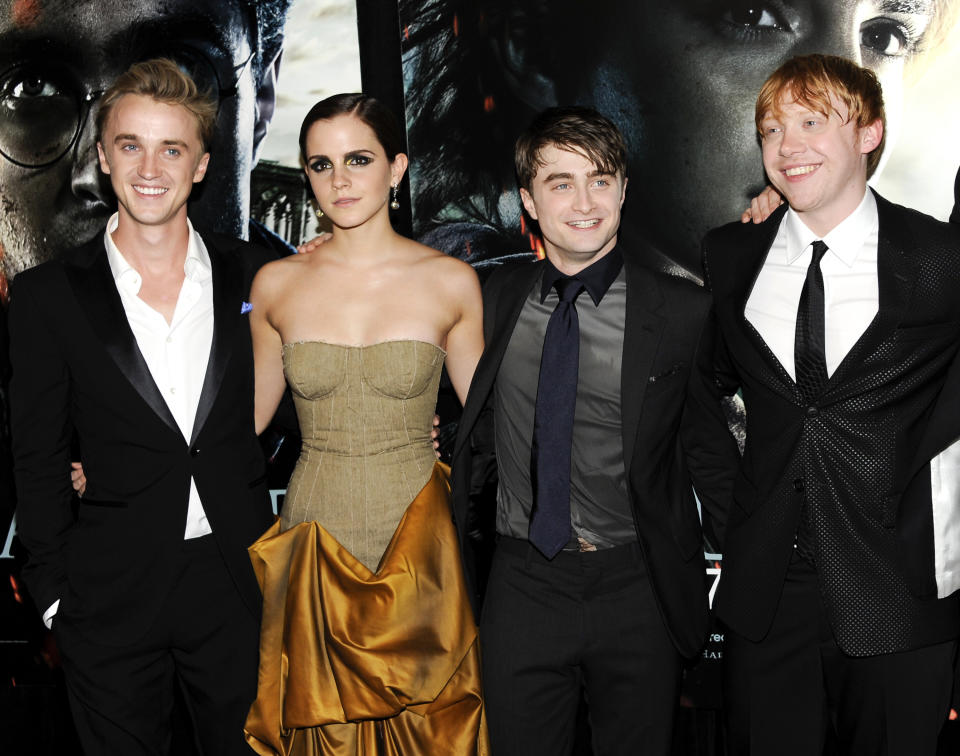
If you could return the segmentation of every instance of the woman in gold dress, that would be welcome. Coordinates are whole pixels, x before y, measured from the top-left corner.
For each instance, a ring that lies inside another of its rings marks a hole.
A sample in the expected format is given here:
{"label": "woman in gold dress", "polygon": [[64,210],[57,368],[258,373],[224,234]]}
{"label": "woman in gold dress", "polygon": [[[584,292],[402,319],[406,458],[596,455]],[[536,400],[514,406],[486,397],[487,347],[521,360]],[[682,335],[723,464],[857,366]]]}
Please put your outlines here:
{"label": "woman in gold dress", "polygon": [[398,123],[384,106],[363,94],[333,96],[313,106],[300,131],[301,155],[319,208],[333,222],[333,237],[313,251],[267,264],[257,275],[250,295],[256,375],[256,425],[261,431],[273,416],[286,384],[293,393],[304,443],[288,488],[279,522],[249,549],[264,595],[258,695],[246,722],[247,741],[259,754],[473,754],[486,752],[476,635],[449,507],[448,469],[435,459],[430,434],[441,368],[444,364],[462,402],[483,347],[480,285],[467,264],[398,235],[391,227],[388,211],[407,166]]}

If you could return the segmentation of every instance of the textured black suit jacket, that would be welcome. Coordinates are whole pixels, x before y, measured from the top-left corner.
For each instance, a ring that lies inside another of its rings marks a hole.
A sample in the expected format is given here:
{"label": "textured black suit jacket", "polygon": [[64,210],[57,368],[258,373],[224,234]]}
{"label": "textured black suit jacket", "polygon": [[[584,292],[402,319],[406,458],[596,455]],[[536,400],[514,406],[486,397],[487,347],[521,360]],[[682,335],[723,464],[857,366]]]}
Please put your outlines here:
{"label": "textured black suit jacket", "polygon": [[735,223],[709,232],[703,243],[707,284],[714,294],[719,330],[715,372],[719,388],[728,394],[741,389],[747,412],[746,447],[727,520],[723,572],[714,605],[718,616],[740,634],[757,641],[767,634],[778,602],[803,505],[811,507],[817,568],[824,605],[839,646],[850,655],[868,655],[905,650],[955,637],[960,630],[957,600],[934,599],[929,459],[960,433],[960,415],[934,414],[934,407],[960,342],[960,236],[957,229],[877,196],[879,219],[878,257],[879,313],[836,370],[814,405],[801,403],[793,381],[743,314],[746,302],[785,212],[782,208],[761,225]]}
{"label": "textured black suit jacket", "polygon": [[[691,476],[706,507],[720,506],[730,489],[738,451],[726,427],[721,408],[701,381],[695,361],[712,353],[711,299],[705,291],[691,282],[646,270],[627,258],[625,262],[627,294],[621,381],[622,439],[628,487],[638,538],[663,619],[679,652],[689,657],[698,652],[707,633],[708,619],[701,529],[691,483]],[[470,492],[476,448],[471,439],[482,415],[488,409],[500,364],[528,292],[539,282],[542,263],[516,263],[497,270],[484,287],[484,332],[486,347],[478,365],[463,412],[452,460],[454,517],[469,573],[473,545],[468,525],[476,519],[492,523],[493,517],[472,517]]]}
{"label": "textured black suit jacket", "polygon": [[[259,617],[259,592],[245,549],[271,524],[272,516],[265,480],[265,464],[254,432],[252,351],[247,316],[240,313],[256,269],[271,257],[258,247],[219,235],[202,234],[212,263],[215,332],[191,440],[185,440],[152,378],[127,321],[111,272],[101,236],[68,254],[63,261],[49,262],[20,274],[13,285],[10,309],[12,427],[18,504],[17,531],[30,556],[22,574],[41,612],[60,597],[59,613],[68,613],[81,631],[113,645],[131,642],[148,630],[175,578],[174,559],[183,543],[190,477],[194,480],[221,553],[243,599]],[[75,513],[68,472],[72,438],[77,437],[89,486]]]}

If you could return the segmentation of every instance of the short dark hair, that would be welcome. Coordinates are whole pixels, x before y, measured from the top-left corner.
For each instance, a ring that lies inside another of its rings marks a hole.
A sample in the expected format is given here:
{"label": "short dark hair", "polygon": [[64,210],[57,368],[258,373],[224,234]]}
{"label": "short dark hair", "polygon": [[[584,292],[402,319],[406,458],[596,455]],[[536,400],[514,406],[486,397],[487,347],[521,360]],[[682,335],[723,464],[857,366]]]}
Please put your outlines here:
{"label": "short dark hair", "polygon": [[126,72],[120,75],[104,93],[96,118],[97,139],[100,140],[111,113],[119,100],[126,95],[137,95],[146,96],[163,103],[182,106],[195,116],[203,149],[207,151],[212,140],[217,116],[218,101],[212,93],[199,90],[191,77],[180,69],[174,61],[164,58],[157,58],[133,64]]}
{"label": "short dark hair", "polygon": [[542,152],[545,147],[552,145],[565,150],[582,153],[603,173],[624,177],[626,173],[627,151],[624,139],[618,128],[607,118],[592,108],[580,106],[551,107],[541,112],[517,140],[514,153],[517,178],[519,185],[530,192],[536,173],[543,165]]}
{"label": "short dark hair", "polygon": [[847,122],[853,121],[859,130],[879,120],[884,124],[880,143],[867,155],[867,177],[872,176],[880,161],[886,141],[886,119],[881,85],[874,72],[842,57],[818,54],[793,57],[780,66],[765,82],[757,98],[755,109],[756,127],[763,137],[762,122],[768,113],[775,115],[786,97],[816,112],[829,116],[830,112],[837,112],[831,101],[831,96],[845,106]]}
{"label": "short dark hair", "polygon": [[329,120],[340,115],[353,115],[371,128],[385,152],[388,160],[393,161],[397,154],[405,151],[404,137],[398,120],[388,107],[373,97],[360,93],[345,93],[331,96],[315,104],[305,117],[300,130],[299,141],[301,157],[306,164],[306,140],[307,134],[312,125],[319,121]]}

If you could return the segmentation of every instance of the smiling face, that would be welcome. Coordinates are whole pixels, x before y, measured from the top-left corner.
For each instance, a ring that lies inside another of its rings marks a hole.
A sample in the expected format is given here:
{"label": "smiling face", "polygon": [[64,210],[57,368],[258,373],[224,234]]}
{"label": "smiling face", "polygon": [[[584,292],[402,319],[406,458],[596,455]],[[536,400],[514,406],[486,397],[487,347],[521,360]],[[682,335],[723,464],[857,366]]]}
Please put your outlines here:
{"label": "smiling face", "polygon": [[7,277],[100,234],[115,203],[107,181],[98,171],[93,118],[98,103],[80,104],[87,93],[102,91],[133,62],[162,55],[208,60],[226,90],[236,81],[236,93],[222,98],[213,143],[208,187],[200,187],[191,200],[190,216],[199,225],[236,236],[245,236],[249,201],[249,177],[259,139],[273,109],[260,102],[249,59],[254,32],[240,3],[203,0],[0,0],[0,128],[8,128],[25,114],[39,114],[19,127],[43,134],[40,124],[53,123],[44,113],[65,113],[69,139],[79,116],[81,132],[69,150],[55,163],[39,168],[17,166],[0,155],[0,244],[3,254],[3,270]]}
{"label": "smiling face", "polygon": [[860,129],[850,118],[846,107],[835,98],[830,98],[834,107],[829,114],[819,113],[789,98],[761,120],[763,165],[771,182],[810,229],[823,236],[857,208],[866,190],[867,155],[880,144],[883,128],[880,119]]}
{"label": "smiling face", "polygon": [[617,23],[606,23],[597,43],[576,33],[581,15],[556,13],[557,22],[570,25],[557,32],[556,39],[580,39],[577,55],[569,55],[563,44],[547,50],[537,60],[557,87],[557,102],[589,104],[615,121],[627,139],[630,156],[627,174],[635,178],[621,233],[645,238],[688,270],[699,271],[699,241],[709,228],[737,219],[750,200],[766,183],[758,153],[753,114],[754,101],[766,77],[789,57],[814,51],[844,56],[876,71],[882,83],[888,118],[888,145],[899,127],[905,62],[919,50],[936,4],[933,0],[768,0],[754,3],[741,0],[647,0],[626,5],[599,0],[591,13],[603,19],[618,18]]}
{"label": "smiling face", "polygon": [[559,270],[566,272],[583,268],[614,248],[620,223],[620,212],[625,198],[626,182],[622,176],[603,173],[582,153],[551,144],[544,147],[539,154],[541,164],[528,189],[520,188],[522,202],[529,215],[538,222],[547,256]]}
{"label": "smiling face", "polygon": [[125,95],[116,102],[97,146],[101,169],[108,175],[119,205],[119,221],[121,228],[130,224],[145,226],[159,226],[186,221],[186,203],[194,184],[203,179],[210,156],[203,149],[196,117],[183,106],[167,104],[142,95]]}
{"label": "smiling face", "polygon": [[321,210],[328,216],[336,228],[354,228],[378,215],[388,216],[388,206],[391,186],[398,184],[402,178],[407,165],[406,156],[400,152],[391,162],[372,128],[354,115],[345,114],[329,119],[316,121],[309,129],[306,138],[306,171],[310,184]]}

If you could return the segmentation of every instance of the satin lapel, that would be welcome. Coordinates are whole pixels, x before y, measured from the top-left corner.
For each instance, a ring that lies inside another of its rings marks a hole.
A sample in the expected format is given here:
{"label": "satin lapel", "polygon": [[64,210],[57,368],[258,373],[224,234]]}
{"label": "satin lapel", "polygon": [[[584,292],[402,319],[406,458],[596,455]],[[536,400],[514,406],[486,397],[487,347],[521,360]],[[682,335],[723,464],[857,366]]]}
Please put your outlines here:
{"label": "satin lapel", "polygon": [[734,279],[734,299],[737,303],[737,322],[745,338],[754,348],[747,353],[762,359],[763,372],[755,369],[756,374],[773,373],[780,382],[780,387],[783,392],[792,396],[794,392],[795,382],[756,329],[746,318],[745,309],[760,272],[777,234],[787,207],[783,206],[773,213],[768,220],[757,226],[745,226],[744,231],[749,242],[744,249],[731,250],[736,256],[737,264]]}
{"label": "satin lapel", "polygon": [[[495,299],[496,312],[491,334],[477,366],[460,423],[463,427],[472,429],[492,390],[498,370],[529,291],[539,277],[542,265],[534,263],[527,266],[519,267],[499,284]],[[462,443],[469,437],[469,433],[460,433],[457,438]],[[460,451],[458,443],[454,456]]]}
{"label": "satin lapel", "polygon": [[844,358],[828,382],[825,393],[835,399],[836,392],[843,393],[844,384],[857,377],[857,372],[885,339],[889,338],[902,319],[915,284],[916,272],[911,257],[904,252],[916,244],[915,240],[902,239],[895,216],[896,209],[880,196],[876,195],[879,221],[877,256],[877,268],[879,295],[878,312],[874,319]]}
{"label": "satin lapel", "polygon": [[626,306],[621,373],[621,422],[623,453],[626,471],[629,476],[635,440],[638,433],[643,402],[653,363],[663,333],[664,319],[659,312],[664,300],[663,293],[653,275],[641,267],[625,261],[626,287]]}
{"label": "satin lapel", "polygon": [[243,279],[240,264],[216,247],[208,240],[204,239],[211,262],[212,271],[214,326],[212,343],[203,385],[193,426],[191,444],[196,440],[215,402],[232,353],[236,330],[242,320],[244,326],[247,322],[241,312],[243,293]]}
{"label": "satin lapel", "polygon": [[80,251],[75,264],[65,264],[65,270],[77,300],[97,336],[120,370],[150,408],[174,431],[180,436],[180,430],[149,370],[130,327],[111,272],[102,240],[98,237]]}

